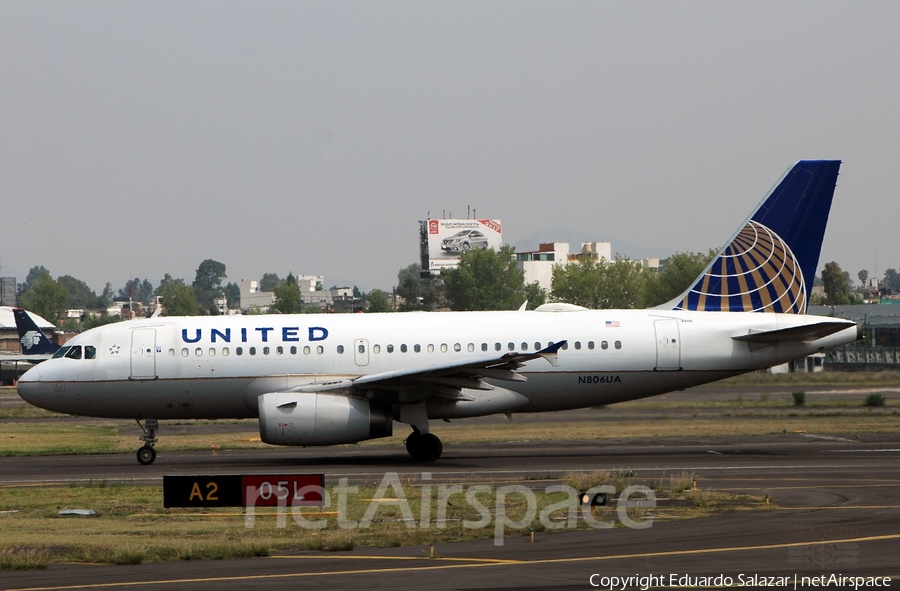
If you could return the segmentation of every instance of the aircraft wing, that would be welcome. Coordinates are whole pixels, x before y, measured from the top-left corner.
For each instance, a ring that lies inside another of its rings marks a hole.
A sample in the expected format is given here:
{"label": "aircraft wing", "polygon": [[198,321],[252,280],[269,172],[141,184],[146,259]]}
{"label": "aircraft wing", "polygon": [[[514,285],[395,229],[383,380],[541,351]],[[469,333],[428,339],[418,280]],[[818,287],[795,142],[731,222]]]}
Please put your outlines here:
{"label": "aircraft wing", "polygon": [[385,372],[332,382],[306,385],[293,389],[302,392],[317,392],[343,390],[353,387],[376,390],[398,390],[421,386],[425,386],[447,397],[458,398],[460,389],[490,390],[494,387],[482,380],[488,378],[511,381],[526,381],[525,377],[515,371],[528,361],[540,358],[547,359],[552,365],[557,366],[557,351],[565,345],[566,341],[561,341],[539,351],[528,353],[511,352],[502,355],[473,359],[421,368]]}
{"label": "aircraft wing", "polygon": [[846,321],[826,321],[812,324],[768,331],[752,332],[748,334],[732,337],[733,340],[755,344],[773,345],[784,342],[794,342],[813,341],[841,331],[854,325]]}

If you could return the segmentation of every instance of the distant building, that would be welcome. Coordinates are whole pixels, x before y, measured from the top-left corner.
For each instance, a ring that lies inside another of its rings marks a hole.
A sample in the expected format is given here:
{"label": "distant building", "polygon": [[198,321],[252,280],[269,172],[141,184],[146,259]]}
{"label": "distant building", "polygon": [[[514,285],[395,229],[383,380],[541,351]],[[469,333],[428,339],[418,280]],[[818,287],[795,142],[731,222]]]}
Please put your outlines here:
{"label": "distant building", "polygon": [[553,267],[558,266],[564,266],[577,261],[586,259],[596,261],[602,260],[611,261],[612,256],[611,242],[590,242],[582,243],[580,252],[574,254],[570,252],[570,245],[566,242],[541,243],[537,251],[516,252],[518,266],[524,271],[526,284],[537,282],[541,288],[548,292],[551,288]]}
{"label": "distant building", "polygon": [[0,306],[17,307],[17,285],[15,277],[0,277]]}

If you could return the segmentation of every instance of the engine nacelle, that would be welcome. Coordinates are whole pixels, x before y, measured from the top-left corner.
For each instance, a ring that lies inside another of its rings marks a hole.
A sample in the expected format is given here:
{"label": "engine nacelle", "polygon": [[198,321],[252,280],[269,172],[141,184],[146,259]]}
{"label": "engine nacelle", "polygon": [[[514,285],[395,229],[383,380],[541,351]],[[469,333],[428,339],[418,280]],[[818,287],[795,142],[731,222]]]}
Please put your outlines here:
{"label": "engine nacelle", "polygon": [[366,400],[337,395],[318,393],[275,392],[258,396],[260,433],[262,442],[278,445],[312,446],[350,443],[392,435],[393,418],[390,407]]}

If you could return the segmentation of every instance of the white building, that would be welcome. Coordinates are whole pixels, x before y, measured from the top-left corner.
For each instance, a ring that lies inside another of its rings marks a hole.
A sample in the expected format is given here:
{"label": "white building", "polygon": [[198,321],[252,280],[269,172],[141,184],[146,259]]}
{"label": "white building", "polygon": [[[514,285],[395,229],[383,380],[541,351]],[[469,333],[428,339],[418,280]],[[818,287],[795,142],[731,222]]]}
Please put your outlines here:
{"label": "white building", "polygon": [[612,251],[610,242],[591,242],[581,243],[581,252],[574,254],[570,253],[570,245],[566,242],[541,243],[537,251],[516,252],[518,266],[524,271],[526,284],[537,282],[544,291],[549,291],[551,287],[553,268],[558,265],[564,266],[570,263],[586,258],[596,261],[603,259],[607,261],[612,261]]}

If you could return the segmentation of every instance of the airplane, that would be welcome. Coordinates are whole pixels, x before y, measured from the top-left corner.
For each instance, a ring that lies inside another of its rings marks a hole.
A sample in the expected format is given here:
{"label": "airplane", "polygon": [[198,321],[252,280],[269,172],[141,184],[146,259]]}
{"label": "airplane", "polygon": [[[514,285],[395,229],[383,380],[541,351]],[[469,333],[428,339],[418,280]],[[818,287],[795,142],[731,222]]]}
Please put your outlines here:
{"label": "airplane", "polygon": [[1,355],[0,360],[26,361],[36,363],[51,359],[60,347],[49,340],[31,317],[28,312],[21,308],[12,309],[19,337],[21,354]]}
{"label": "airplane", "polygon": [[531,311],[392,313],[360,315],[275,315],[154,318],[124,322],[91,329],[71,339],[52,359],[29,370],[17,383],[21,397],[35,406],[72,415],[135,419],[143,432],[137,458],[144,466],[155,461],[160,419],[258,418],[262,442],[292,446],[329,446],[391,436],[395,420],[412,428],[404,446],[418,462],[436,461],[444,445],[429,429],[429,422],[488,415],[577,409],[654,396],[777,365],[861,339],[861,327],[849,320],[805,315],[841,161],[806,160],[791,166],[684,295],[652,309],[591,310],[568,304],[548,304]]}

